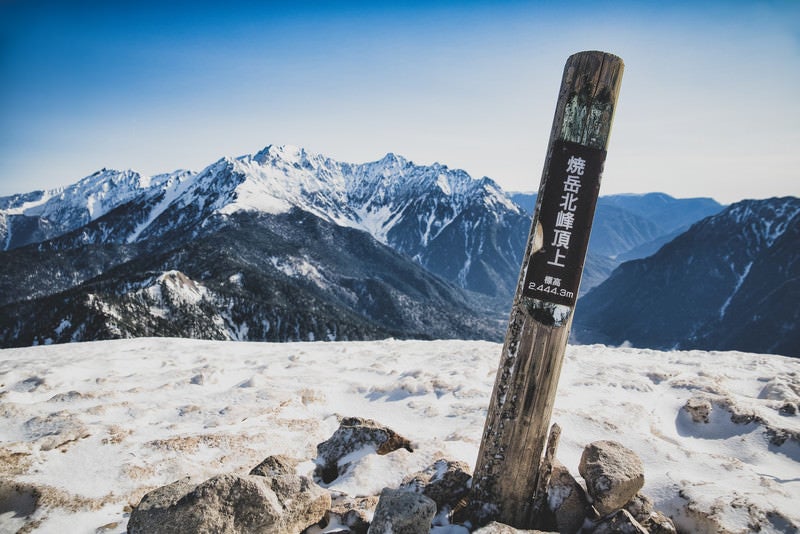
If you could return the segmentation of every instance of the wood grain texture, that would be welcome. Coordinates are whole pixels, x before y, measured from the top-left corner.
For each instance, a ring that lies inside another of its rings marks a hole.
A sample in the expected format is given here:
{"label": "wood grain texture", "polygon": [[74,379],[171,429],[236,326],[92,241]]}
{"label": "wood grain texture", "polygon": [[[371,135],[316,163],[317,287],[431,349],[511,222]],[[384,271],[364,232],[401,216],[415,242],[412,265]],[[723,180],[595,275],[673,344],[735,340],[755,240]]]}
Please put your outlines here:
{"label": "wood grain texture", "polygon": [[522,288],[531,255],[542,246],[541,229],[538,220],[554,142],[560,140],[575,142],[596,149],[606,150],[623,70],[621,58],[603,52],[591,51],[571,55],[565,66],[539,191],[538,202],[518,283],[474,474],[469,513],[474,526],[494,520],[523,529],[538,527],[535,503],[543,499],[540,467],[557,387],[572,320],[574,308],[522,296]]}

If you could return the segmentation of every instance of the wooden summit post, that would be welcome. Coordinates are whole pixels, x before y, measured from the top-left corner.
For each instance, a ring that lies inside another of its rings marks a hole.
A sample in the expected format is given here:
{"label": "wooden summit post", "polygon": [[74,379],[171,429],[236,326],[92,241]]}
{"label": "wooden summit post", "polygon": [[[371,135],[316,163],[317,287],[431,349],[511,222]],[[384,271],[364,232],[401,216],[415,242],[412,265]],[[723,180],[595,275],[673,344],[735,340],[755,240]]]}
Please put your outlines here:
{"label": "wooden summit post", "polygon": [[[477,526],[495,520],[517,528],[536,528],[550,470],[542,463],[557,385],[573,317],[614,112],[623,70],[623,60],[613,55],[596,51],[573,54],[566,62],[533,220],[515,297],[474,474],[468,514]],[[555,448],[556,436],[548,448],[548,456]]]}

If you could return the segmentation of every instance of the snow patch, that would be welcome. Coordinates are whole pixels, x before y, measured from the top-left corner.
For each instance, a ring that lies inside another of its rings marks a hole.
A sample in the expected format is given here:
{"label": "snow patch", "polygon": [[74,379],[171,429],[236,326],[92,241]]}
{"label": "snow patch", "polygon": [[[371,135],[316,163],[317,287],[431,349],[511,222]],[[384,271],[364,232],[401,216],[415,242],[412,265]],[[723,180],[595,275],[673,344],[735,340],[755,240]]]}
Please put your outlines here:
{"label": "snow patch", "polygon": [[274,267],[286,275],[293,278],[302,278],[312,281],[317,285],[321,287],[327,287],[327,282],[322,274],[316,266],[312,264],[307,256],[301,257],[272,257],[268,259]]}
{"label": "snow patch", "polygon": [[[721,307],[719,313],[719,317],[721,320],[724,316],[729,305],[733,298],[738,292],[742,285],[744,281],[747,277],[753,264],[752,260],[744,268],[742,273],[738,276],[737,281],[733,290]],[[731,265],[731,269],[733,270],[733,265]]]}
{"label": "snow patch", "polygon": [[[145,230],[177,199],[181,197],[191,186],[193,182],[191,173],[176,173],[164,184],[163,191],[163,198],[150,211],[147,218],[138,225],[127,237],[127,243],[132,243],[136,241],[142,233]],[[151,182],[148,180],[148,187]]]}
{"label": "snow patch", "polygon": [[451,195],[452,191],[446,175],[440,174],[437,179],[437,185],[440,189],[445,195]]}
{"label": "snow patch", "polygon": [[70,321],[66,319],[63,319],[60,323],[55,329],[55,333],[60,336],[63,332],[65,330],[71,327],[72,325]]}

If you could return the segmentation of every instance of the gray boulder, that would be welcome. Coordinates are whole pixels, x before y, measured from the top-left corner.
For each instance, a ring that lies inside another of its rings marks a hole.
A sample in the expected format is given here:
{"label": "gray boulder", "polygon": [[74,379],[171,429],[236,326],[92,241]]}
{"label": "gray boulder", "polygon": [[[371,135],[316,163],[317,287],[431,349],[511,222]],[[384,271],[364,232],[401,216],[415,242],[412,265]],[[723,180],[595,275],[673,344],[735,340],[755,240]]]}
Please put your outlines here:
{"label": "gray boulder", "polygon": [[321,519],[331,502],[329,493],[305,477],[286,475],[271,477],[247,475],[224,474],[210,479],[198,485],[186,478],[148,493],[132,513],[128,525],[128,534],[182,534],[188,532],[199,534],[284,534],[288,532],[300,532]]}
{"label": "gray boulder", "polygon": [[620,509],[634,497],[644,484],[644,475],[642,462],[633,451],[614,441],[598,441],[588,445],[584,450],[579,465],[579,472],[586,482],[588,492],[592,498],[594,506],[602,517]]}
{"label": "gray boulder", "polygon": [[349,466],[340,461],[351,453],[365,449],[369,449],[380,455],[384,455],[401,448],[413,452],[410,441],[389,428],[369,419],[354,417],[343,418],[339,427],[329,439],[317,445],[317,454],[314,480],[326,484],[333,482]]}
{"label": "gray boulder", "polygon": [[587,511],[591,508],[585,491],[565,466],[554,459],[551,477],[547,489],[547,504],[554,518],[556,527],[561,534],[573,534],[579,531],[587,517]]}
{"label": "gray boulder", "polygon": [[335,524],[342,527],[342,532],[349,532],[353,534],[366,534],[372,520],[379,500],[379,496],[351,497],[342,495],[335,498],[333,502],[330,510],[326,512],[324,524],[328,525]]}
{"label": "gray boulder", "polygon": [[404,490],[385,488],[382,492],[367,534],[428,534],[431,528],[433,519],[436,514],[436,504],[432,499],[420,494]]}
{"label": "gray boulder", "polygon": [[408,477],[401,484],[399,488],[420,493],[432,499],[440,511],[446,508],[453,509],[459,501],[469,493],[469,481],[471,477],[470,468],[465,462],[443,459],[439,459],[424,470]]}
{"label": "gray boulder", "polygon": [[268,477],[272,477],[282,475],[292,475],[296,474],[295,468],[300,462],[300,460],[284,455],[274,455],[268,457],[250,471],[248,474]]}

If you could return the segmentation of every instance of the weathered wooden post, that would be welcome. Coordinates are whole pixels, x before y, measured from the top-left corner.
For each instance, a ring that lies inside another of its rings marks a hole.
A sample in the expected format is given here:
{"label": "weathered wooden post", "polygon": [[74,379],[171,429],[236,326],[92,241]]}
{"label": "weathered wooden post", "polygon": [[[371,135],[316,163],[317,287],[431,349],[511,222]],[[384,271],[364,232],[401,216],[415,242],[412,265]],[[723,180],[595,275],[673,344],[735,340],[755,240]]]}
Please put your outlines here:
{"label": "weathered wooden post", "polygon": [[611,54],[592,51],[574,54],[566,62],[538,196],[537,205],[518,284],[474,474],[469,512],[476,525],[496,520],[517,528],[535,528],[545,489],[541,463],[564,354],[573,317],[609,136],[623,69],[623,60]]}

